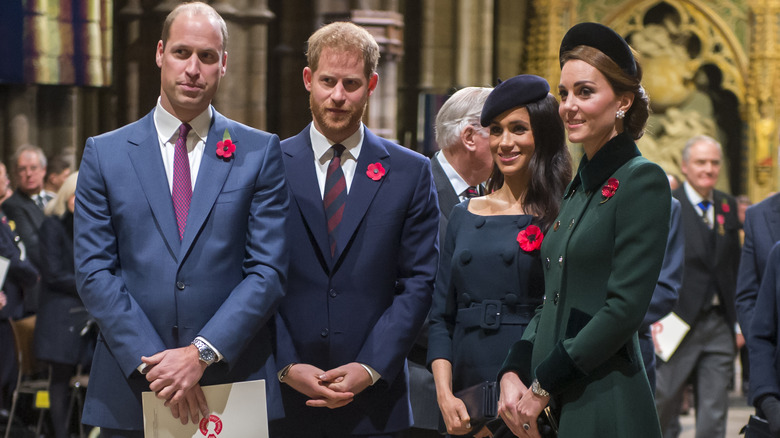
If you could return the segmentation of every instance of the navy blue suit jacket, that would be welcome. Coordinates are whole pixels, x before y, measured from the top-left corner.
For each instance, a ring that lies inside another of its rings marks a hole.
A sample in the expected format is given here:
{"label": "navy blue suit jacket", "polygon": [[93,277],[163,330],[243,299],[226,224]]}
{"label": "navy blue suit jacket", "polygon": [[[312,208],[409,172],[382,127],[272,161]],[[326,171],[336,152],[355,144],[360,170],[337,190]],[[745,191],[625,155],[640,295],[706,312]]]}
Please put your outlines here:
{"label": "navy blue suit jacket", "polygon": [[[307,363],[327,370],[352,362],[367,364],[383,376],[377,383],[356,396],[352,403],[337,409],[305,407],[306,397],[283,384],[284,407],[288,419],[282,431],[301,435],[306,427],[319,434],[326,429],[334,436],[387,433],[408,428],[411,424],[406,357],[429,310],[438,260],[438,210],[436,192],[431,174],[430,161],[421,155],[372,134],[367,128],[339,228],[335,255],[331,258],[322,198],[314,166],[315,160],[310,139],[311,124],[299,134],[282,142],[283,155],[291,197],[290,213],[287,223],[291,257],[288,292],[279,308],[278,328],[278,364],[283,366],[293,362]],[[367,165],[380,162],[387,173],[377,181],[366,176]]]}
{"label": "navy blue suit jacket", "polygon": [[780,333],[780,296],[780,246],[780,241],[773,246],[767,258],[766,269],[757,296],[754,314],[750,326],[747,344],[749,349],[751,402],[758,402],[764,395],[773,395],[780,399],[780,364],[777,360],[778,352],[778,337]]}
{"label": "navy blue suit jacket", "polygon": [[737,280],[736,305],[738,320],[743,333],[748,340],[756,300],[769,253],[775,242],[780,241],[780,194],[776,194],[747,209],[745,216],[744,229],[744,241]]}
{"label": "navy blue suit jacket", "polygon": [[[98,322],[100,335],[94,356],[83,422],[115,429],[142,429],[140,394],[150,388],[137,370],[142,358],[167,349],[188,346],[197,335],[205,337],[224,357],[223,361],[207,367],[201,385],[265,378],[270,418],[282,416],[268,323],[284,293],[287,268],[287,249],[284,226],[288,202],[278,137],[231,121],[215,111],[191,201],[184,238],[180,240],[152,113],[136,122],[112,132],[87,140],[77,183],[74,245],[77,288],[86,308]],[[232,159],[224,160],[215,155],[216,145],[226,129],[237,147]]]}

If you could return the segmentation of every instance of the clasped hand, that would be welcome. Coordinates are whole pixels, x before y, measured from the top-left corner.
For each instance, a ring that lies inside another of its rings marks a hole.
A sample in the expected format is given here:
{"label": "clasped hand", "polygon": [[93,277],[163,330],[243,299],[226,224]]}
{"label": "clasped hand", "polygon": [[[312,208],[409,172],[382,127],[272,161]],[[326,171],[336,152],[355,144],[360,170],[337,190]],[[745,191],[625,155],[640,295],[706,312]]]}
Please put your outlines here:
{"label": "clasped hand", "polygon": [[316,407],[326,407],[332,409],[338,408],[346,405],[353,401],[354,396],[366,389],[372,382],[371,377],[362,365],[354,362],[326,371],[309,364],[298,363],[291,367],[284,381],[292,388],[308,397],[307,406]]}
{"label": "clasped hand", "polygon": [[[502,376],[500,385],[501,389],[498,406],[499,414],[511,431],[518,437],[541,438],[537,425],[537,419],[549,402],[549,397],[541,397],[536,395],[524,385],[517,374],[513,372],[507,372]],[[528,426],[527,430],[524,425]]]}
{"label": "clasped hand", "polygon": [[150,390],[154,392],[157,398],[165,401],[165,406],[169,407],[174,418],[178,418],[182,424],[187,424],[189,418],[194,423],[198,422],[199,414],[205,417],[209,415],[209,410],[202,389],[198,383],[207,365],[199,360],[197,347],[191,345],[186,347],[165,350],[150,357],[141,357],[147,371],[145,376],[150,385]]}

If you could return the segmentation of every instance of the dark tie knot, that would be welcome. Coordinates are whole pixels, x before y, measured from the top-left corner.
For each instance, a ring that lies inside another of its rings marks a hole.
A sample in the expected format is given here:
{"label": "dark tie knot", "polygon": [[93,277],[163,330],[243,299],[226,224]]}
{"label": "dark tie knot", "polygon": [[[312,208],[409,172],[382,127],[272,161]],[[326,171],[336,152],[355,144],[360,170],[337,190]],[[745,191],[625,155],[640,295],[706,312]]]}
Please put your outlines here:
{"label": "dark tie knot", "polygon": [[466,198],[471,198],[479,196],[479,191],[477,187],[475,186],[470,186],[462,192],[461,196],[465,197]]}
{"label": "dark tie knot", "polygon": [[342,154],[346,148],[341,144],[336,144],[332,145],[332,149],[334,150],[334,157],[341,157]]}

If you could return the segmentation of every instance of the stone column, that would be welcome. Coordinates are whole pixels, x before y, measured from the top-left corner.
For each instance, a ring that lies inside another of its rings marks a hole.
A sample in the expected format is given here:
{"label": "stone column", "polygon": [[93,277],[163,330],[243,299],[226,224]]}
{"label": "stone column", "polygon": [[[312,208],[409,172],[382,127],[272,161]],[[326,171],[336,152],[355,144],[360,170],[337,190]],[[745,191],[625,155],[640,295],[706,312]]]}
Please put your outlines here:
{"label": "stone column", "polygon": [[748,196],[755,202],[761,200],[771,192],[778,190],[778,117],[780,113],[780,104],[777,99],[780,94],[780,81],[777,76],[780,71],[780,12],[780,0],[753,0],[748,2],[749,10],[750,35],[749,56],[747,111],[748,115],[748,149],[747,154]]}

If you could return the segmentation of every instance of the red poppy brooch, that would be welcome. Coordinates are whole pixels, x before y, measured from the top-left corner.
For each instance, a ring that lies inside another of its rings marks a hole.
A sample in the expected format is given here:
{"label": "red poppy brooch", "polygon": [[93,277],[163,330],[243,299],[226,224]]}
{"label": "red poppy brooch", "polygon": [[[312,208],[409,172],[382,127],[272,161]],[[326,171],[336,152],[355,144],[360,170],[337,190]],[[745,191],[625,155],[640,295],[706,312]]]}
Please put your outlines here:
{"label": "red poppy brooch", "polygon": [[229,133],[227,129],[225,129],[222,141],[217,142],[216,153],[217,155],[225,160],[227,160],[231,158],[236,149],[235,145],[232,141],[230,137]]}
{"label": "red poppy brooch", "polygon": [[721,210],[725,213],[729,213],[730,211],[730,207],[726,199],[722,199]]}
{"label": "red poppy brooch", "polygon": [[540,228],[535,225],[530,225],[519,232],[517,236],[517,240],[521,249],[529,253],[538,250],[543,242],[544,236]]}
{"label": "red poppy brooch", "polygon": [[606,184],[602,188],[601,193],[604,198],[601,202],[601,204],[606,202],[613,197],[619,186],[619,181],[614,178],[609,178]]}
{"label": "red poppy brooch", "polygon": [[378,163],[373,163],[368,165],[366,173],[368,177],[375,181],[379,180],[387,173],[381,163],[377,162]]}

